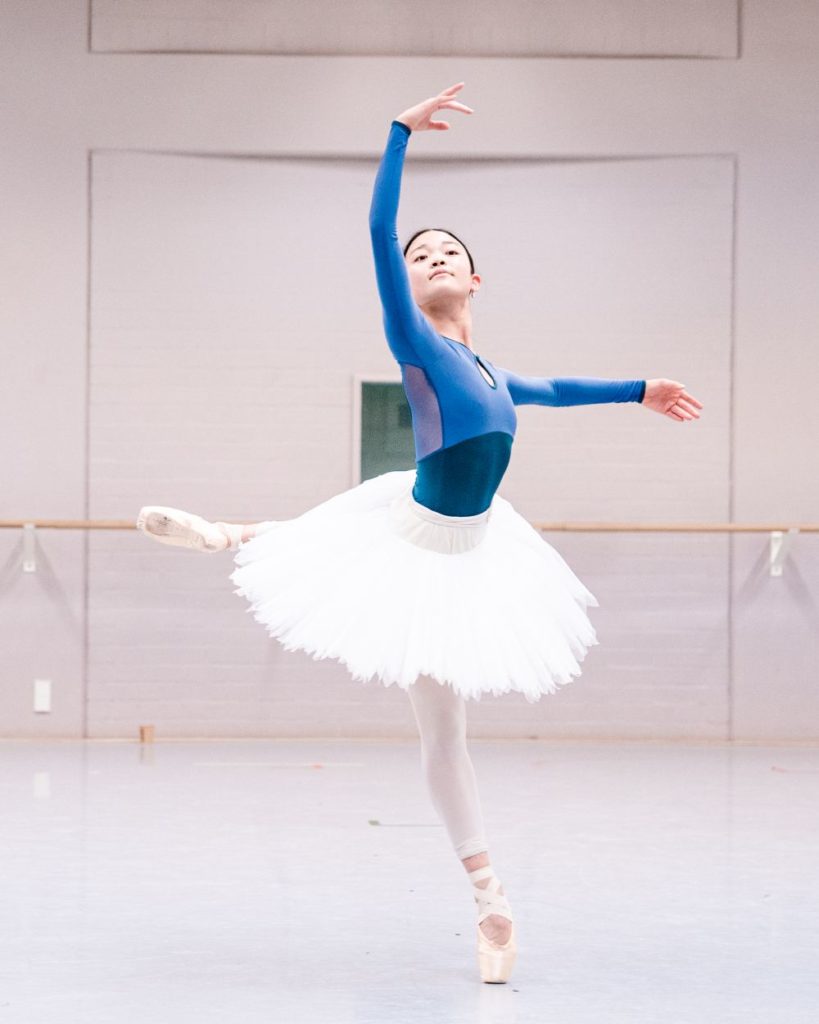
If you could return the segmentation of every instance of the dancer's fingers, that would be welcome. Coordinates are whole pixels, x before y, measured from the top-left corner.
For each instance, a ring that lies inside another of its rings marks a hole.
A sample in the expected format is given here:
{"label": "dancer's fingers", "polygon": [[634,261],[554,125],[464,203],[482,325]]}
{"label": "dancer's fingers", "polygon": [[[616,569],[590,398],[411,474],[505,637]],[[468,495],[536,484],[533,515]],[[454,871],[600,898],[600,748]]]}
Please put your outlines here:
{"label": "dancer's fingers", "polygon": [[691,414],[693,418],[700,418],[698,413],[693,405],[682,398],[679,398],[676,404],[682,409]]}
{"label": "dancer's fingers", "polygon": [[460,82],[445,89],[440,92],[439,95],[453,95],[459,91],[463,88],[465,84],[464,82]]}
{"label": "dancer's fingers", "polygon": [[684,398],[697,408],[702,409],[704,405],[696,399],[686,391],[684,389],[681,393],[681,397]]}
{"label": "dancer's fingers", "polygon": [[444,121],[435,121],[429,120],[429,127],[436,130],[447,130],[451,127],[449,123]]}
{"label": "dancer's fingers", "polygon": [[441,109],[445,108],[460,111],[466,113],[474,113],[473,109],[457,101],[444,101],[437,104],[437,109]]}

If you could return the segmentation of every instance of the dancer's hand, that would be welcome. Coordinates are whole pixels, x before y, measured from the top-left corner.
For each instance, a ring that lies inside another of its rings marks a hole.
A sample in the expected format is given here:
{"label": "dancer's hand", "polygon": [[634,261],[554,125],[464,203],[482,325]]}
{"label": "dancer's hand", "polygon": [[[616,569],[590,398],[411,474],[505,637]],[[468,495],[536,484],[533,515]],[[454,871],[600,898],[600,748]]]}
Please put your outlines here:
{"label": "dancer's hand", "polygon": [[676,381],[665,379],[652,379],[646,381],[645,395],[641,404],[657,412],[679,421],[699,419],[698,409],[702,409],[704,405],[685,390],[685,386]]}
{"label": "dancer's hand", "polygon": [[434,113],[440,109],[451,109],[470,114],[474,111],[467,106],[455,100],[454,97],[463,87],[465,83],[461,82],[442,91],[438,95],[425,100],[401,113],[394,119],[403,123],[413,131],[432,130],[447,130],[451,127],[447,121],[431,120]]}

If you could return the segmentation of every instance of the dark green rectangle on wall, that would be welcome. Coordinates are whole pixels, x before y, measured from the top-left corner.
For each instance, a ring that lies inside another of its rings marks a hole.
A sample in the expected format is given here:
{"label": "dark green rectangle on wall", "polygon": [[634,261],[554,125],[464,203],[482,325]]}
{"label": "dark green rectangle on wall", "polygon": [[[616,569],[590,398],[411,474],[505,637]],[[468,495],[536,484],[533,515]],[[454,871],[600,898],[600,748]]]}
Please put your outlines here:
{"label": "dark green rectangle on wall", "polygon": [[360,461],[362,481],[393,470],[405,470],[415,468],[415,458],[411,414],[402,383],[363,382],[361,386],[361,444]]}

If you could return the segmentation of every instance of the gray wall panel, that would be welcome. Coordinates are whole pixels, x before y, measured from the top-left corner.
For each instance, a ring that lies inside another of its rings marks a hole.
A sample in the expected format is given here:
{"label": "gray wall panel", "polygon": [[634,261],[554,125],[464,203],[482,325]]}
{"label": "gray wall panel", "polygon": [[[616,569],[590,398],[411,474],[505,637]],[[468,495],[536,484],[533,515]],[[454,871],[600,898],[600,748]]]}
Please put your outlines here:
{"label": "gray wall panel", "polygon": [[[132,516],[143,502],[176,505],[213,517],[284,518],[350,485],[351,376],[393,367],[381,333],[366,226],[374,163],[337,161],[239,160],[105,153],[95,156],[91,400],[91,507],[101,517]],[[514,472],[502,491],[533,518],[724,518],[728,508],[727,354],[730,346],[730,244],[734,176],[730,159],[567,162],[411,163],[404,180],[403,235],[425,223],[450,225],[468,240],[486,282],[475,303],[477,346],[492,362],[541,375],[638,376],[645,365],[695,379],[706,363],[710,378],[694,391],[718,410],[694,430],[635,406],[523,410]],[[145,552],[155,570],[137,577],[130,562],[117,563],[113,538],[93,538],[90,684],[107,729],[118,717],[132,734],[150,701],[158,728],[213,735],[225,726],[232,701],[245,715],[229,714],[232,731],[285,730],[321,692],[253,642],[256,659],[245,661],[246,632],[228,626],[239,617],[218,595],[231,566],[226,556],[202,559],[177,551]],[[725,620],[725,581],[703,622],[699,589],[681,590],[692,557],[710,588],[724,566],[724,545],[687,538],[659,543],[650,537],[600,544],[601,556],[588,562],[587,577],[615,581],[615,596],[600,613],[606,649],[589,664],[591,683],[556,709],[549,700],[526,712],[526,727],[539,734],[581,727],[592,733],[683,735],[697,724],[714,735],[724,723],[725,674],[700,678],[699,633]],[[661,655],[676,638],[674,671],[659,666],[650,686],[617,651],[637,642],[643,659]],[[354,684],[346,697],[359,730],[371,697]],[[129,594],[150,628],[136,647]],[[133,656],[144,668],[144,681],[128,696]],[[476,729],[496,722],[483,707],[472,714]],[[669,718],[668,707],[682,692],[686,711]],[[689,703],[686,681],[693,674],[700,700]],[[166,679],[169,697],[160,700],[154,682]],[[321,711],[316,728],[328,728],[333,716]],[[629,589],[640,595],[629,618]],[[337,669],[332,687],[343,687],[344,671]],[[574,551],[596,546],[571,538]],[[642,553],[629,566],[625,550]],[[681,615],[680,595],[692,598]]]}
{"label": "gray wall panel", "polygon": [[341,7],[323,0],[157,0],[92,0],[92,47],[99,52],[194,52],[308,54],[341,54],[543,56],[653,56],[736,57],[738,37],[738,3],[734,0],[619,0],[508,0],[501,6],[494,0],[453,0],[445,5],[427,0],[354,0]]}

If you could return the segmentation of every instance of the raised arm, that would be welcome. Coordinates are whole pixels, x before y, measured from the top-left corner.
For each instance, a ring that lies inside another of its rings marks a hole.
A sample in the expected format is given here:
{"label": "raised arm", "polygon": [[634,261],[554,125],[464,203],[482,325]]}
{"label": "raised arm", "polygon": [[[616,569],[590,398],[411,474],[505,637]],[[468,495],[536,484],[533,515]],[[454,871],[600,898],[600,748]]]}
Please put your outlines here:
{"label": "raised arm", "polygon": [[397,235],[397,216],[401,179],[407,142],[411,132],[410,128],[397,120],[393,120],[386,147],[376,178],[371,205],[369,223],[378,289],[382,307],[384,326],[389,346],[396,360],[423,365],[429,355],[428,348],[437,341],[431,327],[412,298],[407,271]]}
{"label": "raised arm", "polygon": [[431,120],[436,110],[446,108],[468,112],[472,110],[453,98],[464,84],[460,83],[405,111],[392,122],[386,148],[376,177],[369,219],[377,283],[382,306],[386,336],[391,350],[397,360],[422,366],[443,348],[440,339],[413,299],[405,263],[397,235],[397,218],[402,174],[407,143],[412,131],[429,130],[445,130],[450,127],[446,122]]}

